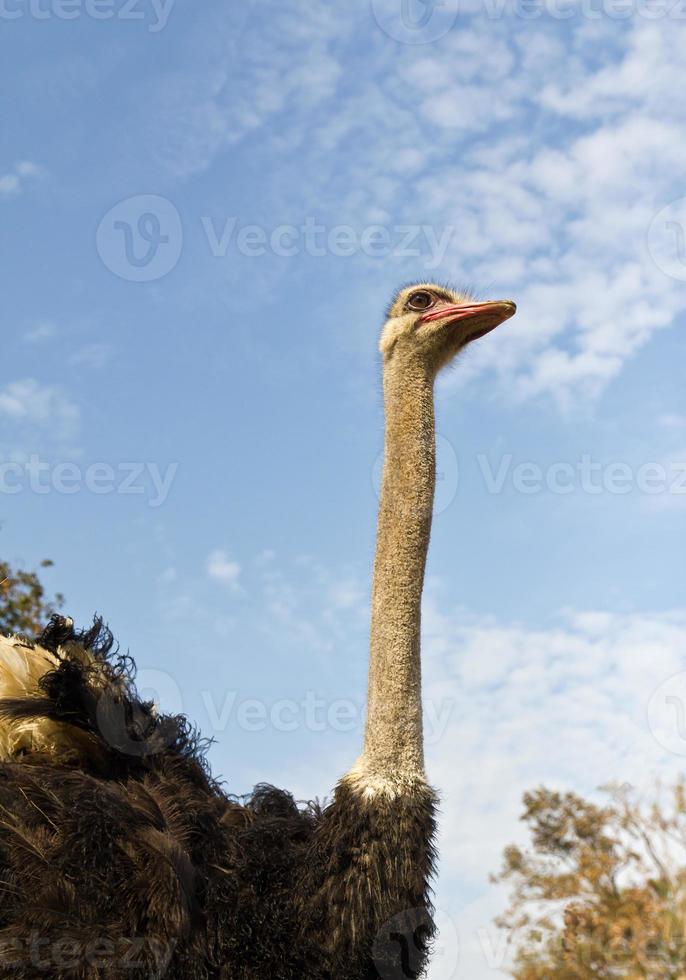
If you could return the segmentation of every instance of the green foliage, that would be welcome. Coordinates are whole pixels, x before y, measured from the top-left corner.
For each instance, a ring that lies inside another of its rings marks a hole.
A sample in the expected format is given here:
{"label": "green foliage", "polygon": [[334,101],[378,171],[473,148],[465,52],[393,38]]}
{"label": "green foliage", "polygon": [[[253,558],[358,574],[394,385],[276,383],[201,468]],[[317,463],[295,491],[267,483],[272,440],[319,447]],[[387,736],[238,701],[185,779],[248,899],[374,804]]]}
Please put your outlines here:
{"label": "green foliage", "polygon": [[[7,562],[0,561],[0,634],[23,633],[31,637],[40,632],[50,617],[63,604],[64,598],[59,592],[51,601],[46,599],[45,590],[38,573],[12,569]],[[50,568],[53,563],[49,560],[44,560],[40,565],[41,569]]]}
{"label": "green foliage", "polygon": [[609,804],[600,807],[572,793],[560,794],[543,788],[525,795],[523,820],[528,826],[531,848],[507,847],[501,872],[494,880],[512,885],[510,906],[497,924],[509,930],[517,949],[511,974],[517,980],[601,980],[620,977],[624,980],[686,980],[686,794],[683,782],[664,793],[658,789],[656,800],[646,806],[629,787],[608,787]]}

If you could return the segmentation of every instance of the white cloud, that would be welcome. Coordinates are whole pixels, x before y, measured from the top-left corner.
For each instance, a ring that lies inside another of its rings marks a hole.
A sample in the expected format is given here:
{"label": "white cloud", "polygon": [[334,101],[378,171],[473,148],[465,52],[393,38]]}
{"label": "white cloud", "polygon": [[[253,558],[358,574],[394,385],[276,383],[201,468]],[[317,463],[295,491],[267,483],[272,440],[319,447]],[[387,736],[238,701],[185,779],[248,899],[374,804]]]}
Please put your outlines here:
{"label": "white cloud", "polygon": [[[111,359],[113,352],[113,347],[109,343],[95,342],[82,345],[71,352],[66,358],[67,363],[76,367],[90,368],[95,370],[103,368]],[[35,345],[42,344],[54,340],[60,332],[56,324],[51,321],[38,321],[30,326],[24,333],[22,339],[25,343]]]}
{"label": "white cloud", "polygon": [[352,624],[358,625],[359,610],[363,594],[355,577],[349,573],[331,574],[329,570],[309,557],[300,557],[292,567],[286,568],[276,563],[273,554],[268,562],[260,561],[258,578],[254,583],[254,595],[259,606],[266,614],[260,617],[259,628],[265,634],[277,640],[283,650],[291,645],[296,649],[308,648],[319,654],[327,654],[337,649],[348,637]]}
{"label": "white cloud", "polygon": [[226,552],[220,549],[216,549],[209,554],[207,561],[207,573],[209,577],[222,583],[228,586],[233,590],[239,589],[239,579],[241,571],[240,563],[229,560]]}
{"label": "white cloud", "polygon": [[41,169],[35,164],[29,161],[21,161],[14,165],[13,169],[9,172],[0,175],[0,196],[10,196],[18,193],[22,190],[27,179],[34,178],[40,175]]}
{"label": "white cloud", "polygon": [[103,343],[94,343],[85,346],[73,352],[69,357],[69,363],[75,366],[96,369],[101,369],[108,363],[112,355],[112,349],[111,345]]}
{"label": "white cloud", "polygon": [[41,172],[41,168],[31,161],[20,161],[15,167],[17,174],[22,177],[28,177],[39,176]]}
{"label": "white cloud", "polygon": [[662,427],[674,429],[681,429],[686,428],[686,415],[671,414],[667,414],[660,417],[658,421]]}
{"label": "white cloud", "polygon": [[26,378],[6,384],[0,391],[0,448],[14,457],[24,457],[34,453],[58,453],[72,455],[77,451],[73,445],[80,431],[81,414],[78,406],[60,386],[41,384],[36,378]]}
{"label": "white cloud", "polygon": [[41,321],[33,325],[24,333],[23,338],[24,342],[32,344],[42,343],[52,339],[57,333],[57,329],[54,323],[47,321]]}
{"label": "white cloud", "polygon": [[591,119],[624,113],[632,105],[643,104],[661,118],[681,115],[683,110],[679,100],[674,98],[675,86],[683,75],[685,57],[678,33],[671,18],[664,18],[658,23],[650,23],[647,19],[636,18],[624,36],[626,41],[617,58],[608,64],[601,64],[595,71],[587,72],[583,60],[577,60],[571,73],[542,87],[539,98],[542,104],[560,114],[586,119]]}
{"label": "white cloud", "polygon": [[15,174],[7,174],[3,175],[0,175],[0,195],[8,195],[16,193],[19,188],[19,177]]}
{"label": "white cloud", "polygon": [[[424,621],[425,697],[435,699],[455,698],[455,709],[443,739],[427,748],[430,775],[442,792],[440,904],[455,906],[455,895],[479,889],[491,915],[502,896],[489,897],[488,874],[498,869],[503,848],[522,834],[518,824],[522,793],[542,783],[591,795],[601,785],[616,779],[649,788],[655,776],[676,777],[683,767],[683,758],[671,754],[657,741],[648,724],[648,708],[653,692],[686,666],[686,616],[682,613],[643,613],[565,612],[553,624],[539,629],[478,619],[459,609],[446,610],[433,593],[426,599]],[[456,977],[480,980],[493,977],[479,930],[489,929],[490,942],[498,944],[497,933],[484,914],[464,913],[454,912],[465,947]],[[666,702],[660,718],[673,730],[678,720]],[[686,741],[676,742],[686,756]]]}
{"label": "white cloud", "polygon": [[[324,220],[363,224],[384,213],[391,222],[425,222],[456,228],[441,274],[492,285],[519,300],[520,313],[499,336],[497,364],[492,343],[477,348],[468,365],[472,377],[495,369],[507,391],[522,399],[551,395],[566,406],[596,397],[654,335],[673,324],[686,307],[681,286],[655,265],[645,246],[651,219],[682,188],[684,102],[676,97],[686,64],[686,54],[668,17],[659,22],[637,17],[609,36],[606,24],[594,24],[579,11],[565,25],[566,43],[547,16],[529,20],[505,13],[497,19],[462,11],[456,28],[430,47],[391,43],[381,30],[367,35],[368,54],[358,72],[342,72],[344,48],[357,21],[329,11],[312,18],[290,8],[279,12],[264,30],[242,36],[240,77],[232,75],[230,59],[219,60],[205,87],[193,90],[195,109],[188,115],[205,135],[208,155],[198,154],[199,168],[230,145],[259,130],[285,164],[265,182],[264,201],[288,199],[290,210],[315,211]],[[397,274],[421,273],[422,256]],[[286,220],[283,202],[276,220]]]}

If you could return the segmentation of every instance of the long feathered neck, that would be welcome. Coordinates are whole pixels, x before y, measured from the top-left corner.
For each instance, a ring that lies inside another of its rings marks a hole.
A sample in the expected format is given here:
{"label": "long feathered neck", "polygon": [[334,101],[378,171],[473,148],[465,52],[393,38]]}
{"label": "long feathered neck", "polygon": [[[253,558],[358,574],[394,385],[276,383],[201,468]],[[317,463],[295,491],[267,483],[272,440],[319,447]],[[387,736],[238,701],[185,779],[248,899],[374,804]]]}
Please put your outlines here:
{"label": "long feathered neck", "polygon": [[409,352],[387,356],[384,372],[384,396],[386,416],[385,453],[372,596],[368,708],[363,754],[338,785],[316,835],[316,846],[308,863],[312,880],[305,879],[300,892],[308,897],[303,909],[303,923],[315,922],[321,946],[331,958],[331,976],[366,977],[407,975],[403,949],[410,952],[413,976],[422,976],[433,932],[429,883],[433,871],[436,797],[424,778],[420,654],[420,604],[431,522],[435,477],[435,445],[432,376]]}
{"label": "long feathered neck", "polygon": [[420,359],[394,353],[384,366],[384,400],[386,421],[383,474],[378,523],[372,597],[368,699],[364,752],[350,775],[372,793],[375,789],[401,789],[424,779],[421,684],[420,637],[421,600],[431,525],[435,483],[435,440],[433,376]]}

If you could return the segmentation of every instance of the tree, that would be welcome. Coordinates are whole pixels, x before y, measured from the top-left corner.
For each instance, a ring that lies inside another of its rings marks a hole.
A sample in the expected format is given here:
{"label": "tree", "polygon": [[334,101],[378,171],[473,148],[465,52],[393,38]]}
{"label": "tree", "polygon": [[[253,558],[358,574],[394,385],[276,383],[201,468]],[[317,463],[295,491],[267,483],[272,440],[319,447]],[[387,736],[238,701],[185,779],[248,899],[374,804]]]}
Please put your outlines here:
{"label": "tree", "polygon": [[[63,603],[64,597],[59,593],[51,600],[46,600],[44,587],[40,580],[38,573],[33,571],[13,570],[7,562],[0,561],[0,633],[4,634],[23,633],[32,637],[41,631],[49,619]],[[53,566],[53,561],[45,560],[40,563],[41,570]]]}
{"label": "tree", "polygon": [[605,791],[609,799],[605,807],[587,801],[572,793],[560,794],[544,788],[525,795],[523,819],[531,835],[531,849],[506,848],[502,872],[493,880],[513,884],[510,905],[497,924],[509,930],[516,949],[511,975],[518,980],[603,980],[610,977],[631,980],[686,980],[686,787],[681,781],[666,792],[659,788],[654,801],[645,805],[630,786],[610,787]]}

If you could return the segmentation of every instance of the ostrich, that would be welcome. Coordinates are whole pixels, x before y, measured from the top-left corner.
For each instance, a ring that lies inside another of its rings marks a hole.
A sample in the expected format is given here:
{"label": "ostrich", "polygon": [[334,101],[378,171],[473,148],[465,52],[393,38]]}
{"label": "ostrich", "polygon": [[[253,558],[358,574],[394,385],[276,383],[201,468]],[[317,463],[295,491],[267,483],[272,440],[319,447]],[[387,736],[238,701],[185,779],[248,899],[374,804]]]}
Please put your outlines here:
{"label": "ostrich", "polygon": [[212,779],[204,760],[204,745],[183,716],[165,716],[136,695],[131,662],[115,650],[111,635],[98,619],[90,629],[77,632],[71,619],[55,616],[35,642],[18,636],[0,639],[0,959],[2,976],[80,980],[105,977],[228,978],[232,980],[366,980],[421,976],[426,965],[433,933],[430,882],[434,865],[435,795],[424,774],[420,678],[420,606],[435,484],[434,381],[439,370],[470,342],[488,332],[516,312],[510,301],[481,303],[434,284],[417,284],[401,289],[392,302],[380,341],[386,421],[385,454],[373,579],[367,716],[361,756],[337,784],[329,805],[298,805],[289,793],[260,784],[247,799],[230,796]]}

